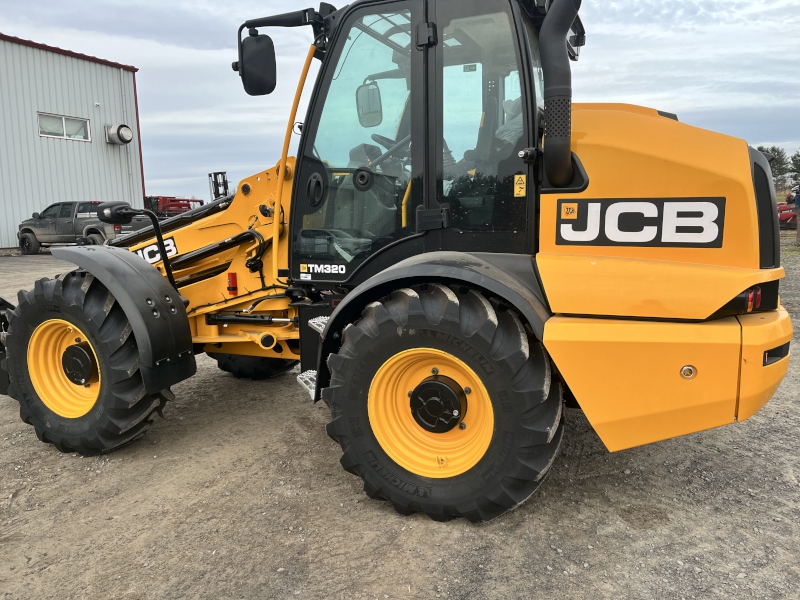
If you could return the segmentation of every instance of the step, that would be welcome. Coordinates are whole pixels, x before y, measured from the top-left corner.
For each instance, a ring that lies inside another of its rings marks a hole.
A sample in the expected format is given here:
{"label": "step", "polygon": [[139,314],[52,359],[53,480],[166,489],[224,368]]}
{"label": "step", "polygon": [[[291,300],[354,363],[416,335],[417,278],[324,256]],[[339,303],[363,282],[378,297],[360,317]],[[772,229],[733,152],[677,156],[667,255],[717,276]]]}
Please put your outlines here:
{"label": "step", "polygon": [[312,400],[313,401],[315,397],[317,378],[317,371],[313,370],[308,370],[298,375],[297,378],[298,383],[309,393]]}
{"label": "step", "polygon": [[321,335],[323,332],[328,321],[330,317],[328,316],[320,316],[310,319],[308,322],[308,326],[316,331]]}

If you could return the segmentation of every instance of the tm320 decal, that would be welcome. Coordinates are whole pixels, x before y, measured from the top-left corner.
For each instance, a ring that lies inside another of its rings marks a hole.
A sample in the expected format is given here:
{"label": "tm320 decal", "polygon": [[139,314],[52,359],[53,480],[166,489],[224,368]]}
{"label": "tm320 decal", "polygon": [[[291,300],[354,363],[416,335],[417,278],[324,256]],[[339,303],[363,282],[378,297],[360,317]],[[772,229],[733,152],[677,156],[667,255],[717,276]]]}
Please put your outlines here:
{"label": "tm320 decal", "polygon": [[673,198],[662,199],[559,200],[556,237],[556,245],[608,246],[721,248],[723,240],[726,198]]}

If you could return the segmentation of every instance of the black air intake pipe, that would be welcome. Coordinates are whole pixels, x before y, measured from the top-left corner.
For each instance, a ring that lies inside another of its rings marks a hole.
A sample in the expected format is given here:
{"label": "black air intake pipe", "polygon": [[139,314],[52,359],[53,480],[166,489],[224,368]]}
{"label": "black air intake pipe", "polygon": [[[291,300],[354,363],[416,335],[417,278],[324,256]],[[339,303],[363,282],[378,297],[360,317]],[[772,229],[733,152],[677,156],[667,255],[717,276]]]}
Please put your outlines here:
{"label": "black air intake pipe", "polygon": [[581,5],[581,0],[553,0],[542,25],[539,38],[540,52],[544,77],[544,92],[546,123],[544,153],[545,169],[549,183],[555,187],[565,187],[572,181],[573,173],[571,147],[571,114],[572,94],[570,61],[567,48],[567,37]]}

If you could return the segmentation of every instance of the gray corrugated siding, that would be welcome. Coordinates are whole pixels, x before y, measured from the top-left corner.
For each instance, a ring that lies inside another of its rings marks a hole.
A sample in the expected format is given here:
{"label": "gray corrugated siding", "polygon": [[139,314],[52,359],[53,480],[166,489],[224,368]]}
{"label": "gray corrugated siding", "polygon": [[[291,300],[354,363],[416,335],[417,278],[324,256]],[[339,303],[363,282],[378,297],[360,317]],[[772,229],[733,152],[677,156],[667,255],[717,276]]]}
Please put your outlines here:
{"label": "gray corrugated siding", "polygon": [[[141,208],[143,195],[134,91],[134,74],[129,71],[22,45],[0,40],[0,248],[17,246],[18,223],[53,203],[61,201],[122,200]],[[39,137],[37,112],[90,119],[91,142]],[[121,122],[128,125],[134,130],[134,140],[125,147],[105,143],[104,126]]]}

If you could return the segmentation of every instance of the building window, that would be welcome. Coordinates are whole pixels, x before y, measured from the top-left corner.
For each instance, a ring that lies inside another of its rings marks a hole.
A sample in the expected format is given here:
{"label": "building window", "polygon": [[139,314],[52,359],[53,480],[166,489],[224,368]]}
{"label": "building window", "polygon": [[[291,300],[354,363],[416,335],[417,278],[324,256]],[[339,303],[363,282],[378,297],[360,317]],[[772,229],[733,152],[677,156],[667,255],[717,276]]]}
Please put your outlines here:
{"label": "building window", "polygon": [[38,113],[39,136],[44,137],[62,138],[83,141],[91,141],[90,134],[90,123],[88,119],[84,119],[43,113]]}

